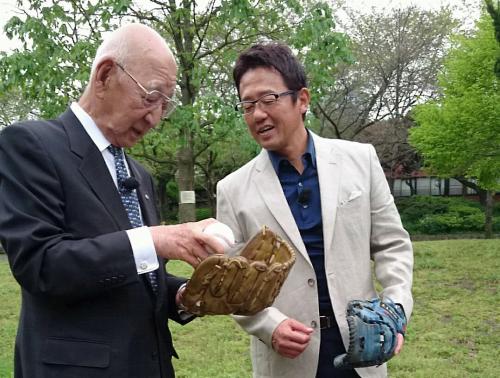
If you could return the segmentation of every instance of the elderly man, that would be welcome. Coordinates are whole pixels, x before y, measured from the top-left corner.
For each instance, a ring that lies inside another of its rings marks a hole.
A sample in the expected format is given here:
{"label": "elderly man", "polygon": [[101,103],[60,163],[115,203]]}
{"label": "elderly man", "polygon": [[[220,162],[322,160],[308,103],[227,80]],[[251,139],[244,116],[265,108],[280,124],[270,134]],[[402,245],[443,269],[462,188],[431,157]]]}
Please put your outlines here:
{"label": "elderly man", "polygon": [[144,25],[130,24],[117,29],[99,47],[93,64],[89,83],[80,99],[55,120],[23,122],[7,127],[0,136],[0,240],[6,251],[13,274],[22,289],[22,303],[15,352],[15,377],[107,377],[174,377],[171,358],[176,356],[168,326],[168,318],[184,324],[188,320],[179,308],[180,295],[185,280],[168,274],[165,269],[165,259],[180,259],[194,266],[207,256],[207,248],[221,254],[223,248],[214,238],[202,233],[203,227],[214,220],[170,226],[158,226],[152,178],[142,166],[124,154],[122,148],[132,146],[174,109],[173,95],[176,83],[176,62],[166,43],[158,33]]}

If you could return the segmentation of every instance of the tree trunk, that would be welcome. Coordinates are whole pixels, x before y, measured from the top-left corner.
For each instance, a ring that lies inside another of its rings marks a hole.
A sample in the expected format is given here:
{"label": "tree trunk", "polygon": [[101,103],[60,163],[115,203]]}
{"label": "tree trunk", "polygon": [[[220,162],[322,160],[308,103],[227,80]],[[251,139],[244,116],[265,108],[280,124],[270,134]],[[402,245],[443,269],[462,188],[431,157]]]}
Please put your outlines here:
{"label": "tree trunk", "polygon": [[186,145],[179,147],[177,154],[178,166],[177,177],[176,177],[179,189],[179,211],[178,215],[179,223],[183,223],[187,222],[196,221],[196,211],[195,213],[196,206],[194,192],[194,161],[192,148],[188,145]]}
{"label": "tree trunk", "polygon": [[468,187],[462,183],[462,197],[464,200],[467,196],[467,191]]}
{"label": "tree trunk", "polygon": [[405,183],[409,186],[410,190],[410,196],[413,196],[417,194],[417,179],[415,178],[409,178],[405,180]]}
{"label": "tree trunk", "polygon": [[493,236],[492,227],[493,214],[493,210],[494,200],[493,202],[494,191],[486,191],[486,195],[485,216],[485,238],[490,240]]}
{"label": "tree trunk", "polygon": [[479,198],[481,205],[486,206],[486,199],[487,195],[486,190],[479,188],[476,183],[469,181],[462,177],[455,177],[455,179],[461,183],[464,186],[463,191],[463,195],[465,198],[466,192],[465,186],[466,187],[475,190]]}
{"label": "tree trunk", "polygon": [[160,214],[160,219],[161,221],[165,221],[167,219],[168,215],[168,197],[166,189],[166,180],[162,177],[158,177],[157,180],[158,206],[159,204]]}
{"label": "tree trunk", "polygon": [[487,206],[487,202],[488,192],[486,190],[480,189],[479,191],[478,189],[478,194],[480,202],[483,206]]}

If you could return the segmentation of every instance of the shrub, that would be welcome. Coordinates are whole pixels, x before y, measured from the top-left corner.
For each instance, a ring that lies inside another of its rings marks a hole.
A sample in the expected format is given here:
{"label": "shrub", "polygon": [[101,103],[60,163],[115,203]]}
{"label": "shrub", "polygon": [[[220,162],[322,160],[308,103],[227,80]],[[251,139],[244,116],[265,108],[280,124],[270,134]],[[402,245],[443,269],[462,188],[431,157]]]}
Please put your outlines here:
{"label": "shrub", "polygon": [[[435,234],[446,233],[471,232],[482,232],[484,229],[484,211],[478,202],[457,197],[413,196],[399,199],[395,202],[402,217],[401,218],[406,229],[411,233]],[[493,224],[493,230],[496,231],[500,230],[500,217],[494,217]]]}
{"label": "shrub", "polygon": [[466,216],[462,216],[457,213],[446,213],[448,214],[430,215],[426,216],[418,222],[418,230],[423,233],[430,234],[452,233],[459,232],[482,231],[484,228],[484,215],[479,213]]}
{"label": "shrub", "polygon": [[428,215],[423,217],[418,223],[418,228],[420,232],[427,234],[439,234],[448,233],[452,230],[458,228],[460,224],[459,218],[455,215],[447,214],[442,215]]}
{"label": "shrub", "polygon": [[500,216],[500,202],[497,202],[494,204],[493,213],[495,216]]}
{"label": "shrub", "polygon": [[419,221],[423,217],[430,214],[442,214],[446,212],[448,208],[448,201],[443,201],[441,197],[421,196],[414,196],[412,197],[402,198],[397,200],[396,203],[402,219],[404,223],[413,223]]}
{"label": "shrub", "polygon": [[450,213],[454,213],[460,216],[465,217],[476,215],[480,215],[484,217],[484,211],[479,208],[470,206],[469,204],[458,203],[452,203],[449,207],[447,212]]}
{"label": "shrub", "polygon": [[498,232],[500,232],[500,216],[495,216],[497,217],[493,217],[493,226],[492,224],[493,231]]}
{"label": "shrub", "polygon": [[175,180],[171,180],[166,183],[166,188],[167,195],[172,202],[179,202],[179,189],[176,181]]}

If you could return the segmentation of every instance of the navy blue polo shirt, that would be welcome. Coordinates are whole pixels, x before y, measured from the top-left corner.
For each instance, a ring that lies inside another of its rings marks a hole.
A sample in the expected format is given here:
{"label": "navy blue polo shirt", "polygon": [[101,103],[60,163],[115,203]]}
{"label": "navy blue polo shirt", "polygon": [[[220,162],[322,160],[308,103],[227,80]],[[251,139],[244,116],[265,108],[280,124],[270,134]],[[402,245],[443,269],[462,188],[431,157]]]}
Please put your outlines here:
{"label": "navy blue polo shirt", "polygon": [[278,177],[293,216],[297,225],[316,274],[319,300],[319,309],[321,314],[333,313],[327,286],[324,259],[324,245],[322,225],[321,202],[314,144],[308,131],[308,139],[306,151],[301,157],[304,168],[302,175],[292,166],[288,160],[275,152],[269,151],[270,160]]}

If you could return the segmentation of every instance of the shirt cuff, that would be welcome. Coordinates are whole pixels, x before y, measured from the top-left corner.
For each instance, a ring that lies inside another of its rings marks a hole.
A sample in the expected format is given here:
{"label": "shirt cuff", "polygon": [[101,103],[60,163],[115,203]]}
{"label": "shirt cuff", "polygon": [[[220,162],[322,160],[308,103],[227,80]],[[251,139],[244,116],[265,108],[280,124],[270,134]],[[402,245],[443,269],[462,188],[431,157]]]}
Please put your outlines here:
{"label": "shirt cuff", "polygon": [[[195,316],[195,315],[187,311],[187,310],[181,302],[177,307],[177,311],[180,318],[183,321],[187,320]],[[183,283],[179,288],[177,292],[179,293],[182,290],[186,287],[187,283]]]}
{"label": "shirt cuff", "polygon": [[159,264],[151,233],[146,225],[142,227],[135,228],[126,231],[131,245],[136,265],[137,273],[142,274],[153,271],[159,268]]}

